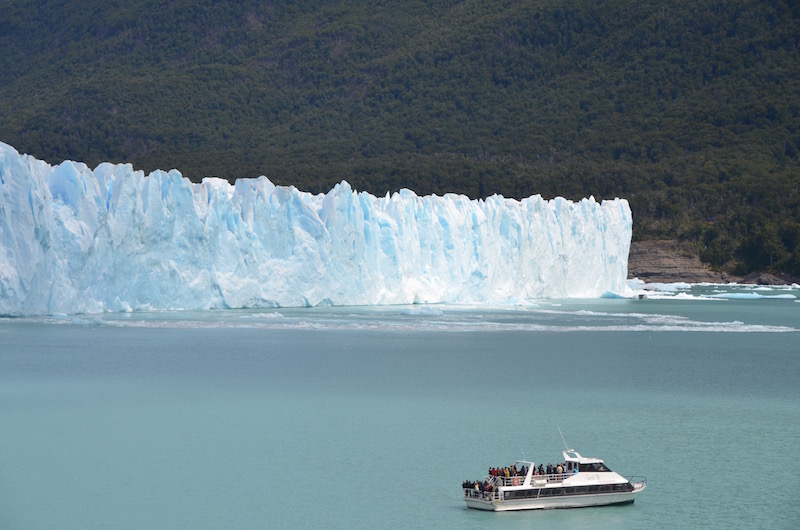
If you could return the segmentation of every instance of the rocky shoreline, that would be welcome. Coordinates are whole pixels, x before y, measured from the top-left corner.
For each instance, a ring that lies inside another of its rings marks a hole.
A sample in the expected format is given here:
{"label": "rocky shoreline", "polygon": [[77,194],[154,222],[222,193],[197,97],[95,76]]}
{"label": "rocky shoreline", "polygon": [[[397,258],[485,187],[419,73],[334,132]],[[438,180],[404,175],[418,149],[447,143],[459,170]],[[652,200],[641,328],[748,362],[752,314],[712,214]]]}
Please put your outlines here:
{"label": "rocky shoreline", "polygon": [[678,282],[693,283],[748,283],[766,285],[782,285],[800,282],[800,278],[780,277],[764,273],[753,273],[743,277],[715,271],[700,261],[699,257],[686,246],[675,240],[660,240],[658,241],[642,241],[632,242],[628,262],[628,278],[638,278],[647,283],[674,283]]}

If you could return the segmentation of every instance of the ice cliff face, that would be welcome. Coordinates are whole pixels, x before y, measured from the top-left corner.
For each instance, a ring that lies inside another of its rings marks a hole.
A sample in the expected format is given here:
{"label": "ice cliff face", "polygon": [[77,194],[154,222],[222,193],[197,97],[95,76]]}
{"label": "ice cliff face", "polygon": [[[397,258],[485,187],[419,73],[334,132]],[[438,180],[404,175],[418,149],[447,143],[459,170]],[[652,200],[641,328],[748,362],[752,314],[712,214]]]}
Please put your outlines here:
{"label": "ice cliff face", "polygon": [[53,167],[0,143],[0,315],[22,315],[163,309],[199,309],[253,307],[430,303],[505,303],[545,297],[594,297],[624,290],[632,226],[630,209],[626,200],[596,202],[592,197],[576,203],[559,198],[547,202],[537,195],[520,201],[494,196],[481,201],[455,195],[420,197],[407,190],[380,198],[356,192],[344,181],[324,195],[311,195],[290,187],[275,186],[266,178],[238,180],[234,186],[213,177],[195,185],[175,171],[156,171],[147,176],[128,165],[101,164],[93,171],[83,164],[67,161]]}

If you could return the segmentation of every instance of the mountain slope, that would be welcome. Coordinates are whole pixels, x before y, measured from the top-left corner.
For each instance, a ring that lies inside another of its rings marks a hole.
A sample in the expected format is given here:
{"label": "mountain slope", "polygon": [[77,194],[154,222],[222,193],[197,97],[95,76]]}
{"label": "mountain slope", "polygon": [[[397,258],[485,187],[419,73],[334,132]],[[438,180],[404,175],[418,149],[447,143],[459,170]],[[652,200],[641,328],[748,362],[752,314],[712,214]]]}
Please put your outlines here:
{"label": "mountain slope", "polygon": [[77,10],[72,2],[20,2],[0,4],[0,140],[51,162],[74,158],[95,165],[101,161],[130,162],[144,170],[176,167],[194,180],[214,174],[231,179],[266,174],[275,182],[318,192],[345,178],[356,188],[378,194],[408,186],[420,194],[458,192],[477,198],[499,192],[505,196],[628,197],[634,213],[634,239],[682,238],[709,264],[741,275],[757,268],[800,274],[800,7],[787,1],[662,3],[637,1],[410,2],[286,2],[86,1]]}

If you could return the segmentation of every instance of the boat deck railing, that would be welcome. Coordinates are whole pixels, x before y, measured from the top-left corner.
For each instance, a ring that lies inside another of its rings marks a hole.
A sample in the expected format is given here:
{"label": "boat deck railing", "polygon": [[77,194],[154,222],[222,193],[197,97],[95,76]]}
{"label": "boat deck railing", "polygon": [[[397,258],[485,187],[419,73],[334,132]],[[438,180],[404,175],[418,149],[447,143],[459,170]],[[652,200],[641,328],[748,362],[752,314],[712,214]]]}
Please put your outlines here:
{"label": "boat deck railing", "polygon": [[633,485],[635,489],[636,487],[641,488],[645,486],[646,486],[646,477],[642,476],[633,476],[629,477],[625,477],[628,479],[629,483]]}
{"label": "boat deck railing", "polygon": [[[464,495],[465,497],[489,500],[499,499],[497,488],[509,486],[520,486],[525,485],[525,476],[517,476],[505,477],[495,476],[489,478],[489,483],[491,491],[485,491],[478,488],[464,488]],[[558,474],[535,475],[531,477],[530,487],[543,487],[548,484],[561,483],[573,474],[564,473]]]}
{"label": "boat deck railing", "polygon": [[464,489],[464,494],[465,498],[473,498],[485,500],[496,500],[500,498],[497,490],[491,491],[483,491],[476,489]]}
{"label": "boat deck railing", "polygon": [[[562,473],[560,474],[555,474],[535,475],[531,477],[531,486],[541,485],[553,483],[561,483],[568,478],[573,476],[573,473]],[[523,476],[499,477],[492,477],[492,482],[499,486],[515,486],[524,485],[525,477]]]}

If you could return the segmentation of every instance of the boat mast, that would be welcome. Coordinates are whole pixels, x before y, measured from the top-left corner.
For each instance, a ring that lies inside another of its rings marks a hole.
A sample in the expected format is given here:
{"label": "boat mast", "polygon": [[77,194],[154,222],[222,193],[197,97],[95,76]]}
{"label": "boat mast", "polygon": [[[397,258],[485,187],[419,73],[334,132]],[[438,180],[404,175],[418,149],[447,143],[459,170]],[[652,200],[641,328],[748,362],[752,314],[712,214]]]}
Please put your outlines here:
{"label": "boat mast", "polygon": [[573,450],[569,448],[566,442],[563,434],[561,430],[559,425],[557,425],[559,432],[566,449],[566,452],[567,450],[569,452]]}

